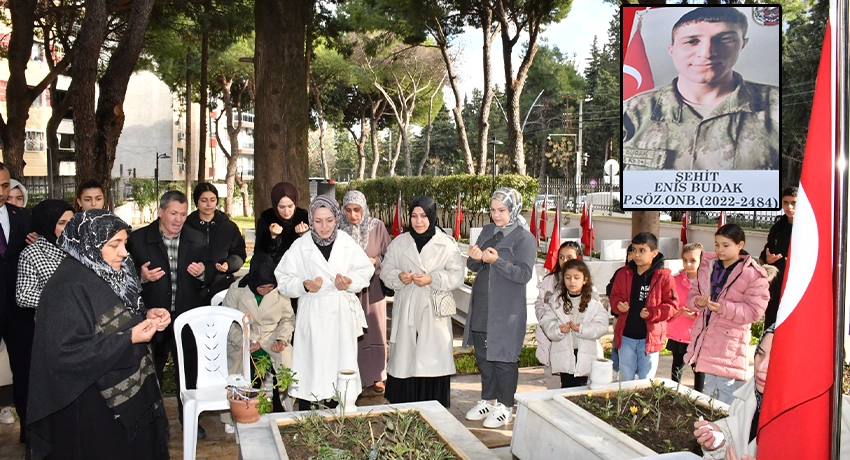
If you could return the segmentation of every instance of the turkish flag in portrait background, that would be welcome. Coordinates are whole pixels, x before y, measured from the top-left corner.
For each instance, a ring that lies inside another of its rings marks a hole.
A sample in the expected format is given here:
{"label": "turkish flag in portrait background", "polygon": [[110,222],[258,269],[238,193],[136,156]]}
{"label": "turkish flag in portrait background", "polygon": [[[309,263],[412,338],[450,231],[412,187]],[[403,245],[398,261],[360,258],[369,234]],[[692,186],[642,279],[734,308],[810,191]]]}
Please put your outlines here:
{"label": "turkish flag in portrait background", "polygon": [[834,369],[835,319],[833,292],[833,219],[834,211],[835,143],[833,103],[837,101],[831,76],[831,29],[828,23],[822,50],[804,156],[785,281],[777,317],[777,326],[771,349],[768,373],[759,421],[758,444],[758,459],[791,459],[830,460],[831,425]]}
{"label": "turkish flag in portrait background", "polygon": [[[655,86],[640,29],[640,16],[636,14],[647,9],[643,8],[623,8],[623,43],[629,44],[622,47],[624,51],[622,85],[623,101],[637,94],[654,88]],[[633,36],[629,35],[636,19],[637,19],[637,30]]]}

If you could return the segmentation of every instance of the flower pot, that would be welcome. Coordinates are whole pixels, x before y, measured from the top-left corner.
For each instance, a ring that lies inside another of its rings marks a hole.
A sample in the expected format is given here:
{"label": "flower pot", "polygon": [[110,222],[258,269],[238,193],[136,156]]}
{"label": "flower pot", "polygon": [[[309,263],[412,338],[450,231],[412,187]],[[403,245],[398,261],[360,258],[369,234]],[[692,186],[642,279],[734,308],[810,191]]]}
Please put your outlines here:
{"label": "flower pot", "polygon": [[608,359],[597,359],[591,363],[591,370],[589,378],[589,389],[596,389],[604,387],[612,383],[613,377],[613,362]]}
{"label": "flower pot", "polygon": [[258,421],[260,417],[259,410],[257,406],[259,401],[257,397],[258,390],[254,389],[238,389],[228,388],[228,399],[230,403],[231,414],[233,419],[236,423],[253,423]]}
{"label": "flower pot", "polygon": [[355,402],[361,391],[360,385],[357,383],[358,375],[356,370],[345,370],[339,370],[336,390],[339,395],[339,405],[337,409],[340,413],[354,413],[357,409]]}

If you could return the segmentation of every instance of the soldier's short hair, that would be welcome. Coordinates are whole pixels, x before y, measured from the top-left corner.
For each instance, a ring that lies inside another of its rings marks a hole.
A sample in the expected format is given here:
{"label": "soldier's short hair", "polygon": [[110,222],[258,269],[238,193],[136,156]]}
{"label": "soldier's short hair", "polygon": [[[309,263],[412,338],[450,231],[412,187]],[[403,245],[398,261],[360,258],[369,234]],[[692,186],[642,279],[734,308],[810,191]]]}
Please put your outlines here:
{"label": "soldier's short hair", "polygon": [[685,25],[702,22],[717,23],[723,22],[738,25],[742,31],[742,38],[746,38],[748,27],[748,21],[745,15],[735,8],[727,7],[720,8],[718,7],[699,7],[683,15],[674,25],[671,32],[671,43],[673,43],[676,31],[681,27]]}

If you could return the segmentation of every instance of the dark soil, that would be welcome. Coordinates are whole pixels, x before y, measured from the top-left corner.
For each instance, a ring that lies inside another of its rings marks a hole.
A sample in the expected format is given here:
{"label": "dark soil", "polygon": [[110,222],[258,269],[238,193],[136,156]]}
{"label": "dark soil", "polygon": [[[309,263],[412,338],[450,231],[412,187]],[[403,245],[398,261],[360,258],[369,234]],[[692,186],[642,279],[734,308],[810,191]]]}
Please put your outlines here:
{"label": "dark soil", "polygon": [[335,417],[324,417],[314,412],[301,418],[296,422],[280,426],[280,432],[288,457],[293,460],[324,459],[428,459],[454,459],[458,456],[439,436],[435,430],[416,411],[398,412],[369,415],[360,415],[343,418]]}
{"label": "dark soil", "polygon": [[[571,396],[567,398],[606,423],[658,453],[688,451],[701,456],[703,452],[693,436],[693,424],[702,416],[706,420],[713,421],[726,417],[726,413],[719,410],[711,410],[695,404],[686,397],[666,388],[646,388],[634,392],[623,390],[620,400],[620,411],[618,415],[617,393],[612,391],[607,399],[605,394],[592,396],[582,395]],[[632,412],[631,407],[636,407],[636,413]]]}

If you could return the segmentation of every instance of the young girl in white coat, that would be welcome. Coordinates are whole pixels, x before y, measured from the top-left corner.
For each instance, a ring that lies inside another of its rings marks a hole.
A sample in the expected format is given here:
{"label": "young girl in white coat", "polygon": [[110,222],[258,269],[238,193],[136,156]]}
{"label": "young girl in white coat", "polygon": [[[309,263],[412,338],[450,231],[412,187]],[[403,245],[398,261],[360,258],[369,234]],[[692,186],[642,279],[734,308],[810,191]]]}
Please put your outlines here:
{"label": "young girl in white coat", "polygon": [[552,343],[550,351],[550,363],[553,373],[560,373],[562,388],[585,386],[593,360],[601,355],[601,346],[599,339],[608,331],[608,315],[603,305],[592,297],[593,288],[588,267],[580,260],[570,260],[563,265],[556,290],[551,297],[540,321],[540,327]]}

